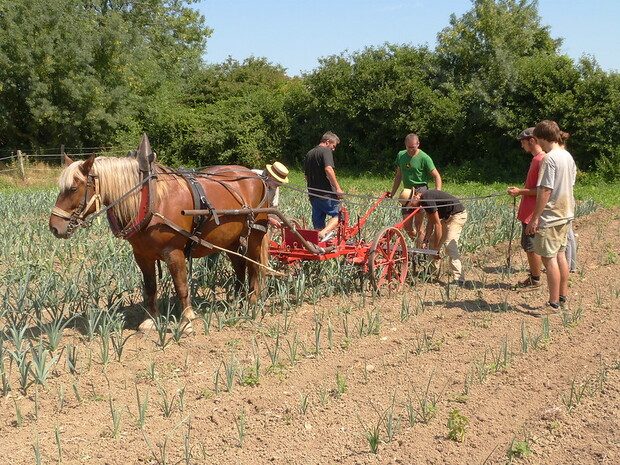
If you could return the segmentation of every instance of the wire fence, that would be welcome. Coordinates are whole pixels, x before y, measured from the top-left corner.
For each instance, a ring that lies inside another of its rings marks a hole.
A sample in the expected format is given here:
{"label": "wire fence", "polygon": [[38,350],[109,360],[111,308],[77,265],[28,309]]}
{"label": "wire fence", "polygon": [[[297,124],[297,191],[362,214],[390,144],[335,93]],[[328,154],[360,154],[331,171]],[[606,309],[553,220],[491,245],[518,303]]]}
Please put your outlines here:
{"label": "wire fence", "polygon": [[64,157],[67,156],[73,159],[79,159],[88,158],[94,155],[123,156],[128,154],[130,150],[124,150],[113,147],[68,147],[60,146],[60,152],[58,148],[46,149],[38,149],[33,154],[26,151],[18,150],[11,151],[7,150],[3,150],[4,153],[10,153],[10,155],[0,157],[0,173],[10,173],[17,172],[24,180],[29,172],[36,172],[47,171],[47,169],[38,167],[32,165],[32,161],[43,161],[51,167],[55,165],[62,166],[64,162]]}

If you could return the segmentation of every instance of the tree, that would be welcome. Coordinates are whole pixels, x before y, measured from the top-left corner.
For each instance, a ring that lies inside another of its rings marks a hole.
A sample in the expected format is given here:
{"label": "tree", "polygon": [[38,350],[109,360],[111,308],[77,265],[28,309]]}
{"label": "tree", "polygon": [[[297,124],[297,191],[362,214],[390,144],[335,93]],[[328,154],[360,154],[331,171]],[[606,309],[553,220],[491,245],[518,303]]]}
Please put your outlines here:
{"label": "tree", "polygon": [[294,153],[303,153],[318,142],[320,135],[327,130],[333,130],[343,139],[338,154],[339,163],[360,166],[370,170],[391,168],[397,151],[403,146],[404,136],[410,132],[417,132],[428,141],[437,139],[439,127],[449,132],[460,124],[459,104],[449,86],[438,88],[435,82],[436,62],[432,53],[426,48],[386,44],[381,47],[371,47],[350,55],[333,56],[322,60],[319,68],[302,79],[306,92],[298,91],[294,96],[298,103],[289,102],[289,108],[296,109],[295,114],[304,116],[296,119],[292,130]]}
{"label": "tree", "polygon": [[65,142],[74,146],[107,144],[126,131],[135,131],[143,108],[153,102],[159,90],[172,84],[182,86],[182,77],[198,68],[209,29],[204,26],[202,17],[186,5],[192,2],[181,0],[120,1],[114,0],[14,0],[0,2],[0,135],[0,146],[9,145],[13,147],[23,144],[34,147],[59,144]]}

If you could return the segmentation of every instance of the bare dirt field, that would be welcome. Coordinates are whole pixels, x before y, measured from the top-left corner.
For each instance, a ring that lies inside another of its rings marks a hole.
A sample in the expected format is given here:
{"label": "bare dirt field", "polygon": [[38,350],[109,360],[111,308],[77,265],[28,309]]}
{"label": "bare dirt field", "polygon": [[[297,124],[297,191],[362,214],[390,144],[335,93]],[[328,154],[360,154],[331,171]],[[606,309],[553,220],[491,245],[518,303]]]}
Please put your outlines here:
{"label": "bare dirt field", "polygon": [[[505,273],[506,243],[469,257],[468,284],[462,289],[434,283],[418,284],[397,295],[376,298],[360,294],[320,300],[316,305],[307,303],[290,313],[267,316],[219,328],[214,317],[206,334],[199,320],[195,322],[196,334],[161,350],[155,344],[156,334],[131,334],[120,362],[113,358],[105,368],[100,361],[100,343],[86,343],[77,331],[66,334],[62,342],[77,347],[77,374],[71,375],[66,368],[66,349],[46,386],[31,386],[25,395],[19,393],[16,369],[11,370],[12,391],[0,401],[0,448],[4,463],[31,464],[41,454],[41,463],[88,464],[194,463],[361,464],[370,463],[435,464],[529,463],[544,464],[620,464],[620,210],[601,210],[576,222],[575,231],[579,236],[579,269],[571,275],[569,302],[563,314],[540,318],[527,313],[547,300],[546,284],[534,292],[513,291],[511,286],[524,277],[525,254],[515,253],[515,273]],[[139,405],[146,405],[141,428]]]}

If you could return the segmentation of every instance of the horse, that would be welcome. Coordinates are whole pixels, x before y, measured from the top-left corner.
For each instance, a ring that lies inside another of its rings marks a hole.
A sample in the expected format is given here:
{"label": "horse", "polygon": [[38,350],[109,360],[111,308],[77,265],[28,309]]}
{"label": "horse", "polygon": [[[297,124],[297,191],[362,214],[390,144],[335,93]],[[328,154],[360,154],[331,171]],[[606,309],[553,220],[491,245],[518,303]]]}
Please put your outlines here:
{"label": "horse", "polygon": [[[261,264],[261,251],[267,224],[267,213],[257,213],[249,220],[247,216],[239,215],[218,216],[213,210],[260,208],[266,205],[266,187],[261,178],[247,168],[235,165],[215,166],[193,173],[193,179],[201,185],[211,205],[212,214],[204,217],[199,229],[192,231],[194,217],[181,215],[182,210],[195,208],[192,191],[184,174],[153,162],[152,179],[154,192],[150,192],[153,211],[141,224],[137,219],[144,207],[141,191],[147,183],[141,177],[140,165],[136,157],[95,157],[94,155],[84,161],[74,161],[66,156],[65,167],[59,178],[60,191],[49,220],[49,228],[56,238],[69,238],[77,227],[85,225],[97,210],[99,201],[106,208],[112,232],[128,231],[132,234],[121,234],[131,245],[135,260],[143,275],[145,304],[148,314],[138,327],[141,332],[154,328],[154,320],[159,313],[156,301],[157,286],[156,265],[157,260],[165,262],[173,280],[175,290],[182,308],[181,321],[185,333],[192,333],[192,321],[195,317],[189,294],[186,258],[203,257],[225,249],[237,278],[236,291],[243,289],[247,270],[250,301],[255,302],[263,284],[264,274]],[[202,239],[190,244],[189,233]],[[245,255],[236,252],[241,248],[245,250]]]}

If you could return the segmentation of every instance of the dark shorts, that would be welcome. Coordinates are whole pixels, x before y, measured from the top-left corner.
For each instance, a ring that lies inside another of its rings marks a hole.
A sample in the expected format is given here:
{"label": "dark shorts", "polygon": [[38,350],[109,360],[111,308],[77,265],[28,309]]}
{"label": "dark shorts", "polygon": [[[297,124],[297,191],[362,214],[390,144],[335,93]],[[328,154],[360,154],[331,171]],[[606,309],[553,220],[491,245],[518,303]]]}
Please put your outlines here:
{"label": "dark shorts", "polygon": [[[416,207],[402,207],[401,209],[401,213],[403,217],[405,217],[409,215],[415,208]],[[425,185],[414,186],[415,191],[416,193],[421,192],[427,191],[428,189],[428,185],[424,184]]]}
{"label": "dark shorts", "polygon": [[313,197],[311,197],[310,200],[312,208],[312,217],[313,227],[320,230],[326,227],[326,216],[334,217],[339,215],[340,207],[340,203],[338,199],[328,199]]}
{"label": "dark shorts", "polygon": [[522,223],[521,245],[524,251],[529,253],[530,252],[534,252],[534,239],[535,235],[526,235],[525,232],[527,225],[528,224]]}

